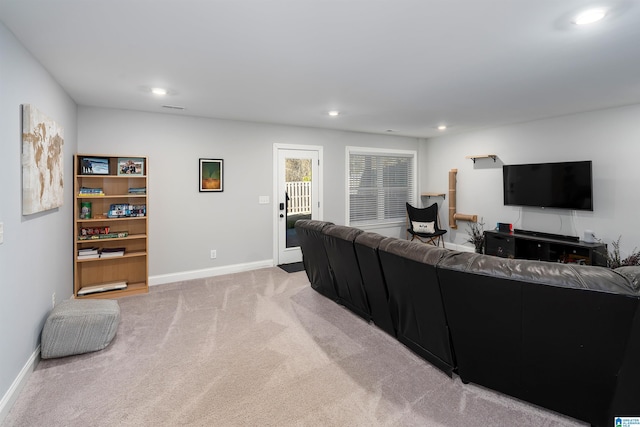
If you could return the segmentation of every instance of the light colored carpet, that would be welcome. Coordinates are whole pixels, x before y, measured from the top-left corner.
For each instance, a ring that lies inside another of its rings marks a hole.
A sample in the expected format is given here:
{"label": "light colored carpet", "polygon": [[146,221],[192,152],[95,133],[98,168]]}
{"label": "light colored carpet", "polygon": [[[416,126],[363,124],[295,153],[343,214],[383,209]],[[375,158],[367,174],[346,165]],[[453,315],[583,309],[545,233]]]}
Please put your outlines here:
{"label": "light colored carpet", "polygon": [[277,267],[249,272],[152,287],[149,294],[118,299],[122,317],[115,340],[102,352],[40,361],[4,422],[5,426],[404,426],[578,426],[582,423],[473,385],[465,385],[457,378],[451,379],[380,330],[312,290],[304,272],[289,274]]}

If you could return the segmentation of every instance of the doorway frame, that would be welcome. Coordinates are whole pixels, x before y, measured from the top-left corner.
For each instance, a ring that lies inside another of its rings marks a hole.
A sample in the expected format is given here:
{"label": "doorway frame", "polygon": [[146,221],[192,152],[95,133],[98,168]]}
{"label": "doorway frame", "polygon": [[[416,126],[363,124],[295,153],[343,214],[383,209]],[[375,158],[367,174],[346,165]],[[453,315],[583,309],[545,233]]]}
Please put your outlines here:
{"label": "doorway frame", "polygon": [[279,203],[278,183],[279,175],[278,164],[279,154],[279,150],[289,150],[312,151],[316,151],[318,155],[318,200],[319,204],[317,220],[323,220],[324,201],[323,200],[323,146],[313,145],[296,144],[274,143],[272,157],[273,165],[272,198],[273,196],[272,211],[272,221],[273,227],[272,234],[273,256],[273,265],[277,267],[279,260],[279,211],[278,207]]}

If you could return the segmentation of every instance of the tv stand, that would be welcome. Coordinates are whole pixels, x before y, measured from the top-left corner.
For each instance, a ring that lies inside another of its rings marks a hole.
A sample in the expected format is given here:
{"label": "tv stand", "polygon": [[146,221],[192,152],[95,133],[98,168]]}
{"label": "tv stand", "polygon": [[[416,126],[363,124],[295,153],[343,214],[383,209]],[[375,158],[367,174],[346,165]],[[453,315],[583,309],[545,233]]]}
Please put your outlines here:
{"label": "tv stand", "polygon": [[607,246],[602,243],[588,243],[579,241],[578,237],[557,235],[549,233],[521,230],[516,230],[512,233],[490,230],[484,232],[485,240],[485,254],[507,258],[528,259],[555,262],[584,264],[588,265],[607,266]]}

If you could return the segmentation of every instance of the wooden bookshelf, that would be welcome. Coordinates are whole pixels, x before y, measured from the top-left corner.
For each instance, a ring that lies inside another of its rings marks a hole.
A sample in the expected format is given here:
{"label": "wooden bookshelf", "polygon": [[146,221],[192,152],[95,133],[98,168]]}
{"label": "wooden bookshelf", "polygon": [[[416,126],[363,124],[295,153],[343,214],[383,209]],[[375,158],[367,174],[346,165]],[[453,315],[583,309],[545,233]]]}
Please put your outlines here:
{"label": "wooden bookshelf", "polygon": [[[148,292],[148,197],[147,190],[149,167],[148,158],[144,156],[116,156],[110,155],[76,154],[74,160],[74,246],[73,250],[74,268],[74,287],[73,291],[75,298],[111,298]],[[102,257],[78,259],[78,250],[95,247],[99,251],[106,248],[124,248],[124,256]],[[84,287],[123,281],[127,283],[126,289],[79,295],[78,291]],[[126,210],[124,216],[114,217],[110,209],[113,204],[137,208],[131,211]],[[134,159],[136,165],[143,164],[142,170],[124,171],[125,159]],[[97,167],[92,172],[86,168],[86,159],[95,159]],[[99,238],[100,234],[92,234],[97,230],[107,230],[115,237]],[[85,189],[103,190],[99,193],[87,194]],[[144,193],[129,191],[133,188],[145,188]],[[90,218],[86,205],[90,204]],[[139,211],[144,206],[144,215]]]}

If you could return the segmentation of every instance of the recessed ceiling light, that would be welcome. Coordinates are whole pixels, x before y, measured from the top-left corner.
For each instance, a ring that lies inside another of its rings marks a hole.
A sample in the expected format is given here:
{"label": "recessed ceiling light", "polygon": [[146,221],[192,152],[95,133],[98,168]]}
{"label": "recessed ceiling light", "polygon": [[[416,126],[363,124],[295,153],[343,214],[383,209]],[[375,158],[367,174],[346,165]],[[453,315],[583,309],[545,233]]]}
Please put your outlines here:
{"label": "recessed ceiling light", "polygon": [[340,113],[340,112],[336,110],[332,110],[328,112],[328,115],[334,117],[338,116]]}
{"label": "recessed ceiling light", "polygon": [[440,131],[443,131],[447,129],[447,126],[445,125],[440,125],[436,128]]}
{"label": "recessed ceiling light", "polygon": [[604,18],[606,14],[606,9],[591,9],[581,13],[577,16],[573,22],[577,25],[585,25],[597,22]]}
{"label": "recessed ceiling light", "polygon": [[153,94],[158,95],[165,95],[167,94],[167,90],[163,88],[152,88],[151,91]]}

